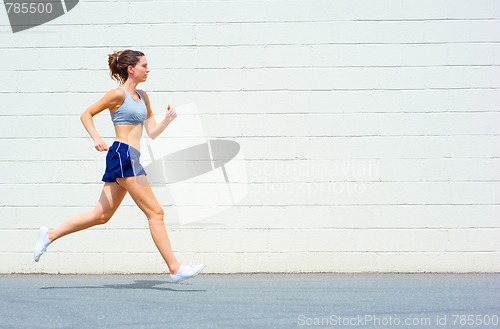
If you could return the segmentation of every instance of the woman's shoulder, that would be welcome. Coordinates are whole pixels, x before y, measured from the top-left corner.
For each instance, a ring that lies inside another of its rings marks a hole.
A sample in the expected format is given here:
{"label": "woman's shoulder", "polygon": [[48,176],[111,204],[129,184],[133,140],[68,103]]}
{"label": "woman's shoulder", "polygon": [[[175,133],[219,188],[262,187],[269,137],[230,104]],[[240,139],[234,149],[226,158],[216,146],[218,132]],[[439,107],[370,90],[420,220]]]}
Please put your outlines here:
{"label": "woman's shoulder", "polygon": [[120,105],[124,102],[126,96],[124,90],[120,88],[116,88],[108,91],[102,98],[100,102],[102,102],[106,108],[112,109],[113,108]]}
{"label": "woman's shoulder", "polygon": [[106,97],[114,100],[123,102],[124,98],[125,100],[126,95],[125,90],[124,92],[123,88],[119,87],[120,88],[115,88],[110,90],[106,93]]}

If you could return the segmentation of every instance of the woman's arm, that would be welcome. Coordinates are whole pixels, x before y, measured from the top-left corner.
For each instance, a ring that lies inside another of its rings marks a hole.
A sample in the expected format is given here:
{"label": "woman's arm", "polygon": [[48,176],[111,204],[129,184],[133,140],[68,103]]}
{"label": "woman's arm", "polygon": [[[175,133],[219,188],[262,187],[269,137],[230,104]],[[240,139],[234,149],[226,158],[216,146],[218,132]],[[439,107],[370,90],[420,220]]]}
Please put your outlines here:
{"label": "woman's arm", "polygon": [[175,109],[170,105],[168,105],[166,114],[164,119],[157,124],[151,109],[149,99],[147,95],[144,91],[140,90],[139,91],[144,98],[148,113],[147,118],[144,124],[147,133],[149,137],[153,140],[159,136],[166,128],[177,116]]}
{"label": "woman's arm", "polygon": [[112,109],[122,103],[125,97],[124,91],[119,89],[113,89],[105,95],[98,101],[87,108],[82,114],[80,118],[85,128],[91,137],[94,141],[94,147],[99,151],[104,151],[108,150],[108,146],[106,144],[101,138],[95,127],[93,120],[93,116],[101,112],[106,109]]}

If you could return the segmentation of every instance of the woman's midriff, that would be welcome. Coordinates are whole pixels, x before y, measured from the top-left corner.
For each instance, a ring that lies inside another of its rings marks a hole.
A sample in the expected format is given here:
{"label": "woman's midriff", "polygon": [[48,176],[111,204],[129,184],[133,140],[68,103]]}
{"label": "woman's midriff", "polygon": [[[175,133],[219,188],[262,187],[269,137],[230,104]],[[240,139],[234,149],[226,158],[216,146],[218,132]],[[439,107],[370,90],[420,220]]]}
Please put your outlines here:
{"label": "woman's midriff", "polygon": [[140,150],[140,140],[142,136],[143,126],[142,124],[136,125],[125,124],[123,125],[115,125],[116,141],[122,142],[127,144],[133,147],[138,150]]}

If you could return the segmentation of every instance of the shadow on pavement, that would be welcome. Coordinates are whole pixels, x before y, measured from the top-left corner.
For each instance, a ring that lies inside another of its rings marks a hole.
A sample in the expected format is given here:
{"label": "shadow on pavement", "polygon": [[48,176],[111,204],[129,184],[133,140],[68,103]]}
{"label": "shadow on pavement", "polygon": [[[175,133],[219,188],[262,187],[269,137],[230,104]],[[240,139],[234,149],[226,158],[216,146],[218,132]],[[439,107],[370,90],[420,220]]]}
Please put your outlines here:
{"label": "shadow on pavement", "polygon": [[167,284],[171,284],[168,282],[157,280],[135,280],[135,283],[123,284],[105,284],[101,286],[71,286],[49,287],[42,287],[39,289],[119,289],[130,289],[153,290],[165,291],[182,292],[204,292],[207,290],[195,289],[176,289],[161,287],[157,287],[158,285]]}

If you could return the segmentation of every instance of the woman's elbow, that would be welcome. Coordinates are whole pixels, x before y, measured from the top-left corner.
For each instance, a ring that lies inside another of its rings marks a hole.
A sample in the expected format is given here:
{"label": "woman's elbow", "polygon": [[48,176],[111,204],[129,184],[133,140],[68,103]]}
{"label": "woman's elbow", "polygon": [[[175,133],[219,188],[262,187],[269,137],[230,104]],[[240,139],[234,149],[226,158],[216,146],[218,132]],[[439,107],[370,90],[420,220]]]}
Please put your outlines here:
{"label": "woman's elbow", "polygon": [[149,138],[153,140],[155,140],[158,136],[153,129],[150,129],[146,128],[146,133]]}

